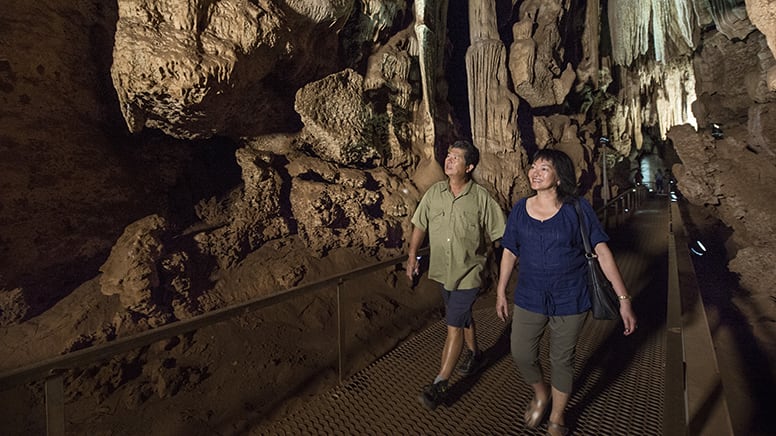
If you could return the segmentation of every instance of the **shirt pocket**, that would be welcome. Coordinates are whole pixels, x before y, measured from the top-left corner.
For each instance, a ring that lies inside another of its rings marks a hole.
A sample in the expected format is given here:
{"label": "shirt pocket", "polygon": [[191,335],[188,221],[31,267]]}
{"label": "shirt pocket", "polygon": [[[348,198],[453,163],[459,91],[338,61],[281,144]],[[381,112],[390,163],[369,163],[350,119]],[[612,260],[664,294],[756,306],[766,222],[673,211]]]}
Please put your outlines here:
{"label": "shirt pocket", "polygon": [[429,232],[433,234],[438,235],[445,229],[446,225],[445,214],[444,210],[440,209],[433,209],[429,211],[429,221],[428,228]]}
{"label": "shirt pocket", "polygon": [[479,245],[482,236],[481,225],[477,212],[467,211],[463,211],[456,217],[454,230],[457,237],[462,241],[464,241],[467,247],[476,249]]}

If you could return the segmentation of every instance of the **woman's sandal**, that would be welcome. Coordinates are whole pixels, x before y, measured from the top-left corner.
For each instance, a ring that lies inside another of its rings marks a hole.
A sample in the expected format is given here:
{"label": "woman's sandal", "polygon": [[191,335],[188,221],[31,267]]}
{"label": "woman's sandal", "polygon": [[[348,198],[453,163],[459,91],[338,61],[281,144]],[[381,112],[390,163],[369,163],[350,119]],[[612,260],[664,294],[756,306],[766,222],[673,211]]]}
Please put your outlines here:
{"label": "woman's sandal", "polygon": [[547,436],[565,436],[569,434],[569,430],[566,426],[556,423],[552,422],[548,422],[547,429]]}
{"label": "woman's sandal", "polygon": [[528,428],[536,428],[541,422],[545,416],[547,411],[550,400],[549,398],[542,400],[538,400],[534,397],[529,404],[524,415],[525,423]]}

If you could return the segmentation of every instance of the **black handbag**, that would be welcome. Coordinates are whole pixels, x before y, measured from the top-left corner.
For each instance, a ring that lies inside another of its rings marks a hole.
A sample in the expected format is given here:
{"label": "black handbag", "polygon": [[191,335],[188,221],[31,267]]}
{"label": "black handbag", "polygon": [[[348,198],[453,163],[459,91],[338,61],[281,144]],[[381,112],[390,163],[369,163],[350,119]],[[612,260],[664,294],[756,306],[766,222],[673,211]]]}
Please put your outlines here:
{"label": "black handbag", "polygon": [[574,198],[574,204],[579,222],[582,239],[584,244],[588,270],[588,290],[592,306],[591,310],[594,318],[601,320],[612,320],[619,318],[619,303],[617,299],[611,283],[606,277],[603,272],[598,261],[597,256],[593,251],[590,244],[585,217],[580,208],[578,199]]}

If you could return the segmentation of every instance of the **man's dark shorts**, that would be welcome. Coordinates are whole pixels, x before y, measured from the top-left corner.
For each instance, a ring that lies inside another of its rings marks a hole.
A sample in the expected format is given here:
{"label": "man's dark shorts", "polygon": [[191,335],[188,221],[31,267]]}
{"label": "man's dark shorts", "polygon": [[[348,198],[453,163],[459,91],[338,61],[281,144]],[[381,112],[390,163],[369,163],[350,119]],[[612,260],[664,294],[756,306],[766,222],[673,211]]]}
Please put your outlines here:
{"label": "man's dark shorts", "polygon": [[461,289],[453,291],[449,291],[442,288],[441,293],[446,309],[446,322],[448,326],[464,328],[468,328],[472,323],[472,308],[479,292],[479,288],[471,289]]}

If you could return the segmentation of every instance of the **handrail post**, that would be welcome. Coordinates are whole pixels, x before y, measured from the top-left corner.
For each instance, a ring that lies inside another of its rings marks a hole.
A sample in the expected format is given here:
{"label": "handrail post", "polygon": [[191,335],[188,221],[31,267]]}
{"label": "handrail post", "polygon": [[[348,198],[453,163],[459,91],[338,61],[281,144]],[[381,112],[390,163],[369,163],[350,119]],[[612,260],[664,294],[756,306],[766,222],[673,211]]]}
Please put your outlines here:
{"label": "handrail post", "polygon": [[338,381],[341,386],[343,379],[343,358],[344,338],[342,310],[342,288],[344,285],[344,280],[340,278],[337,284],[336,298],[337,302],[337,323],[338,345]]}
{"label": "handrail post", "polygon": [[45,398],[46,418],[47,436],[65,436],[65,431],[64,391],[64,376],[60,373],[54,373],[45,380]]}
{"label": "handrail post", "polygon": [[673,229],[674,210],[669,209],[668,262],[668,288],[666,318],[666,345],[665,380],[671,382],[666,384],[665,394],[663,434],[687,435],[687,419],[685,362],[682,326],[682,313],[678,266],[676,241]]}
{"label": "handrail post", "polygon": [[[45,401],[48,435],[65,435],[64,398],[64,382],[61,373],[67,370],[103,361],[112,356],[148,345],[164,339],[195,331],[201,328],[242,315],[247,312],[264,308],[323,289],[329,289],[336,282],[337,288],[338,370],[341,385],[344,373],[345,324],[343,320],[341,291],[347,279],[361,276],[403,262],[408,256],[404,255],[398,257],[355,269],[313,282],[218,309],[187,319],[174,322],[129,336],[116,339],[112,341],[49,358],[38,362],[4,372],[0,372],[0,391],[24,383],[44,379],[46,395]],[[419,255],[429,254],[429,247],[418,250]]]}

